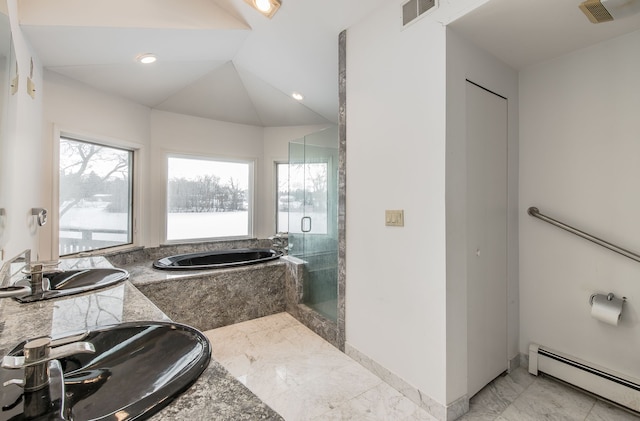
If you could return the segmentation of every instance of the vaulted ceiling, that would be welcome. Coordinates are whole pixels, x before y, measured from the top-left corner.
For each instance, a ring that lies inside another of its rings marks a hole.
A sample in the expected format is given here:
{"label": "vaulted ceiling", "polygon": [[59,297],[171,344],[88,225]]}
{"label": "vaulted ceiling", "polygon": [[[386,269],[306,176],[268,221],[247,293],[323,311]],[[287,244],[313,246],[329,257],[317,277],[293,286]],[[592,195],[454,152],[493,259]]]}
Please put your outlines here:
{"label": "vaulted ceiling", "polygon": [[[336,123],[338,112],[337,72],[338,64],[338,34],[380,7],[397,7],[400,22],[402,0],[391,6],[389,0],[284,0],[281,8],[270,21],[240,0],[19,0],[20,21],[24,33],[45,68],[101,90],[124,97],[152,108],[219,120],[267,127],[278,126]],[[602,24],[591,24],[578,9],[579,0],[439,0],[439,9],[432,13],[432,18],[450,27],[514,68],[518,69],[640,28],[640,15]],[[134,60],[140,53],[155,53],[159,60],[152,65],[144,66]],[[299,102],[290,97],[295,90],[306,97]]]}
{"label": "vaulted ceiling", "polygon": [[[22,30],[46,69],[153,108],[225,121],[262,126],[281,126],[332,123],[338,122],[337,61],[338,34],[380,5],[384,0],[287,0],[270,21],[241,0],[20,0],[19,11]],[[140,53],[155,53],[159,60],[152,65],[143,66],[133,60]],[[306,97],[299,102],[290,97],[295,90]]]}

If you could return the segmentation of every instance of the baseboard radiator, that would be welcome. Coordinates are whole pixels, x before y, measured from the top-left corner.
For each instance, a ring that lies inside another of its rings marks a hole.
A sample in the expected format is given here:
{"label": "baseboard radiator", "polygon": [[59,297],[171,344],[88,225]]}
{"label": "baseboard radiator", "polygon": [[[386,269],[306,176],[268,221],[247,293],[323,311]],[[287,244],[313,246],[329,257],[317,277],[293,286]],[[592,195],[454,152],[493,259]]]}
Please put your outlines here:
{"label": "baseboard radiator", "polygon": [[529,348],[529,372],[534,375],[541,372],[573,385],[625,407],[640,413],[640,380],[612,371],[536,344],[531,344]]}

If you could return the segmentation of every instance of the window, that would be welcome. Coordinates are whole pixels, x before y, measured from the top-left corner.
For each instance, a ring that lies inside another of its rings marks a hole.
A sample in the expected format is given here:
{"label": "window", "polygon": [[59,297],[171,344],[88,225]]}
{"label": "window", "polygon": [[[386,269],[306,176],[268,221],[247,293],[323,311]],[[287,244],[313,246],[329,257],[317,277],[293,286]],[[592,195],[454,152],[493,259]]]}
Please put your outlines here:
{"label": "window", "polygon": [[[277,213],[276,228],[277,232],[289,232],[298,233],[302,232],[314,234],[327,234],[328,208],[328,162],[308,162],[295,164],[281,163],[276,163],[277,201]],[[291,227],[289,221],[293,222]]]}
{"label": "window", "polygon": [[134,243],[132,229],[133,224],[132,197],[133,151],[69,138],[61,136],[59,148],[59,256]]}
{"label": "window", "polygon": [[236,237],[249,237],[252,233],[251,191],[253,172],[253,163],[248,161],[225,161],[201,158],[169,156],[168,161],[167,227],[167,241],[188,240],[197,240]]}

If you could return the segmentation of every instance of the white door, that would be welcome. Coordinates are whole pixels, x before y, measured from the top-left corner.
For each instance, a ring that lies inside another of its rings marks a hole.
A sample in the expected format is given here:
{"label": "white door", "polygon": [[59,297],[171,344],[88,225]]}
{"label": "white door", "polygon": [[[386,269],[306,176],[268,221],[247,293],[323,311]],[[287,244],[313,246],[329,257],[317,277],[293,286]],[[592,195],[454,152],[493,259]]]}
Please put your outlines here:
{"label": "white door", "polygon": [[468,397],[472,396],[508,368],[507,351],[507,137],[507,100],[472,83],[467,82],[466,93],[467,155],[467,265],[468,317],[467,321],[468,335]]}

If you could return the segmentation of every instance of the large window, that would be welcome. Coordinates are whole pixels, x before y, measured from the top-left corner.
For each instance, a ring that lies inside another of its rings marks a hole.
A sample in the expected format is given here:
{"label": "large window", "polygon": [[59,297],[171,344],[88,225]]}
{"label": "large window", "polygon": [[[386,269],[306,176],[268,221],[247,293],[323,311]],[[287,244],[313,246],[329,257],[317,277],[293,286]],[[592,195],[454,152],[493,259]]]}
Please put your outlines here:
{"label": "large window", "polygon": [[252,233],[251,192],[253,167],[253,162],[233,162],[201,158],[170,156],[168,160],[167,229],[167,240],[172,241],[240,237],[249,237]]}
{"label": "large window", "polygon": [[132,228],[133,224],[132,195],[133,151],[64,137],[60,137],[59,149],[59,256],[129,244],[133,242]]}

